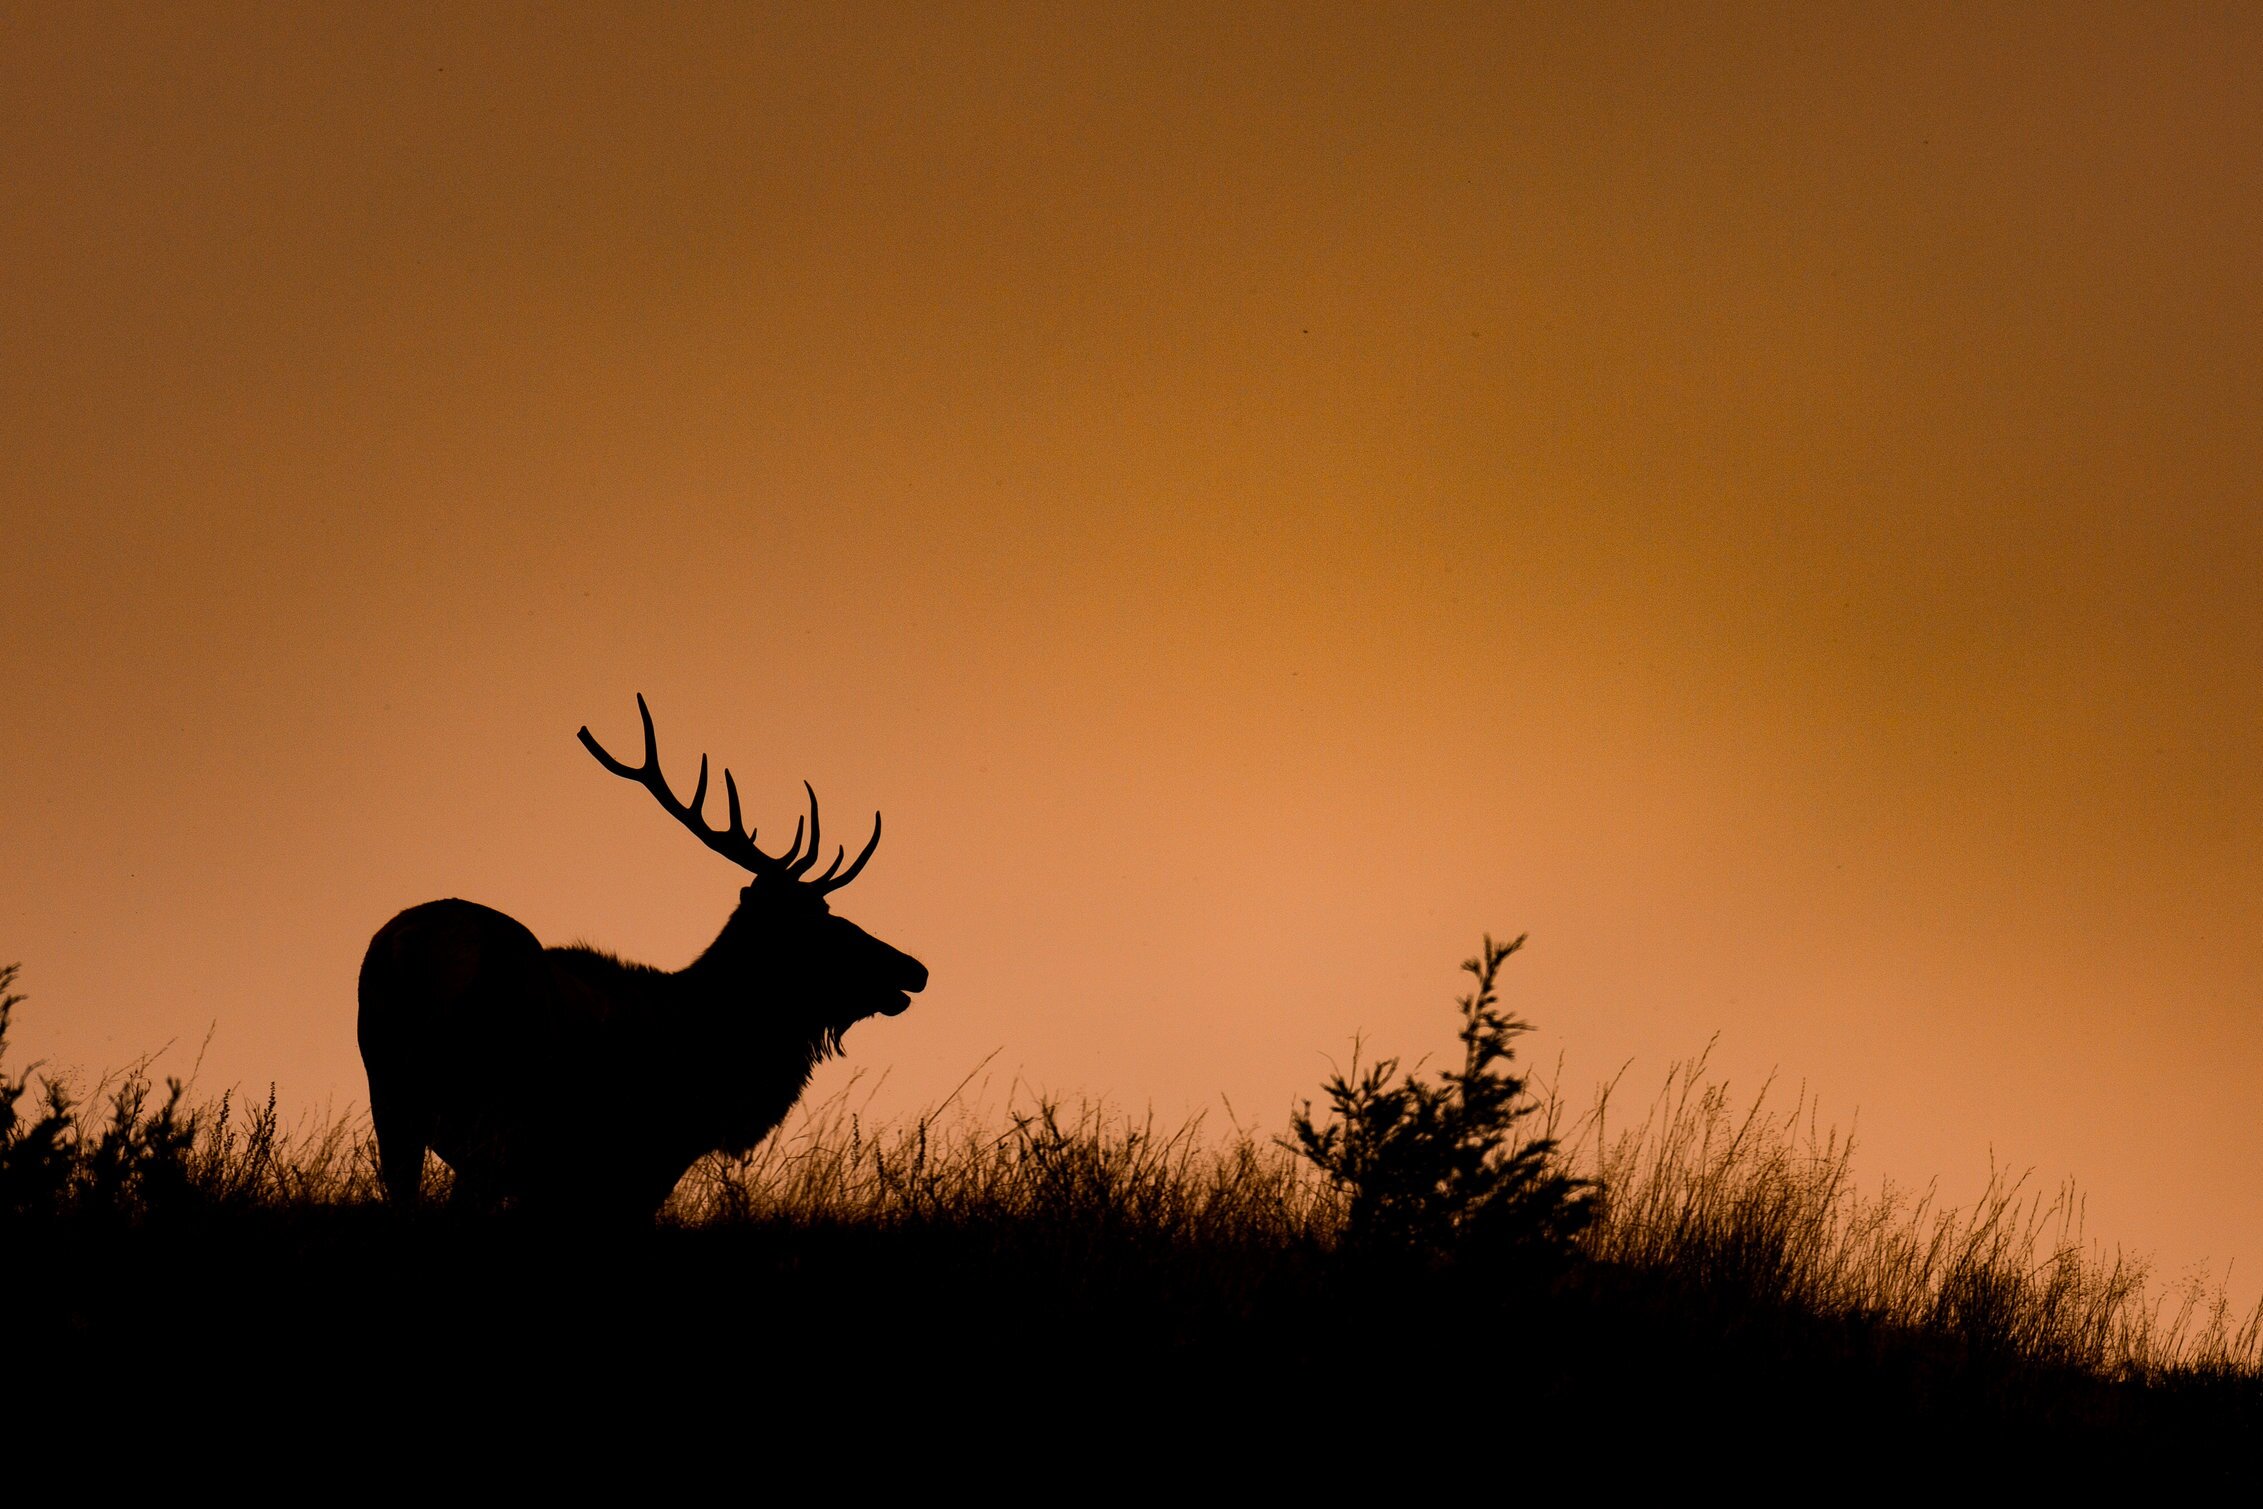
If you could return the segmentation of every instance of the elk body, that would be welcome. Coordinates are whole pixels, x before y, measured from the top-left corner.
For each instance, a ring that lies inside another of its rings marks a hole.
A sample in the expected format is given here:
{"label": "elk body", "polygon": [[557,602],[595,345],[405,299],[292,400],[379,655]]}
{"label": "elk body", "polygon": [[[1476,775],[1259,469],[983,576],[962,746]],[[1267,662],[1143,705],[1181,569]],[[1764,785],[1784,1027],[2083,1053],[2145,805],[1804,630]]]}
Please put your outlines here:
{"label": "elk body", "polygon": [[465,900],[438,900],[403,911],[374,935],[360,973],[358,1030],[385,1188],[396,1203],[418,1199],[427,1148],[451,1165],[461,1197],[647,1218],[700,1156],[749,1148],[778,1125],[849,1027],[870,1016],[900,1014],[928,979],[922,964],[831,912],[826,898],[856,877],[876,849],[881,826],[844,870],[845,847],[814,877],[820,837],[817,799],[809,787],[809,817],[784,855],[765,854],[742,826],[738,793],[727,769],[728,827],[710,830],[703,815],[709,775],[704,755],[691,802],[679,805],[661,772],[651,716],[640,694],[645,750],[640,768],[615,760],[583,727],[579,738],[605,769],[643,785],[673,818],[753,876],[715,942],[687,967],[670,973],[587,947],[544,947],[526,927],[500,912]]}

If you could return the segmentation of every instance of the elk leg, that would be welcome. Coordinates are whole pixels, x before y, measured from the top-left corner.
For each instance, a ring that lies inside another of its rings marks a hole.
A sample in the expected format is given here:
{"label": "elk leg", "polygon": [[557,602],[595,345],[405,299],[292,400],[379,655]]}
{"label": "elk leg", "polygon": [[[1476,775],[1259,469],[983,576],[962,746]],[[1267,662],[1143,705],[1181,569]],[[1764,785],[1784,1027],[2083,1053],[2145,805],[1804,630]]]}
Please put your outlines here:
{"label": "elk leg", "polygon": [[415,1102],[372,1096],[371,1114],[379,1149],[379,1172],[391,1203],[413,1208],[421,1198],[425,1157],[430,1129],[430,1119]]}

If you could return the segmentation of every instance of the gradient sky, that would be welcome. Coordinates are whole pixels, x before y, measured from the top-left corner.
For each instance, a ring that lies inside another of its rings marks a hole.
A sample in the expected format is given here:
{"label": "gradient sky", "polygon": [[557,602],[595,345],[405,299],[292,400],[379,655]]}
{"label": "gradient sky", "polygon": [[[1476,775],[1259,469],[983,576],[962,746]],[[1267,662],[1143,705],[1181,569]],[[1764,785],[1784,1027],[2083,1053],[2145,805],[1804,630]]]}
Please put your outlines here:
{"label": "gradient sky", "polygon": [[704,748],[733,767],[761,825],[790,822],[806,775],[842,836],[886,811],[887,840],[838,909],[930,963],[936,983],[909,1014],[852,1033],[849,1059],[899,1108],[936,1099],[995,1048],[1000,1078],[1276,1127],[1356,1033],[1410,1057],[1448,1044],[1457,965],[1485,929],[1533,934],[1507,979],[1575,1091],[1628,1062],[1631,1093],[1707,1043],[1733,1084],[1804,1086],[1861,1137],[1865,1173],[1968,1191],[1995,1164],[2083,1181],[2092,1235],[2160,1258],[2263,1270],[2263,1190],[2249,1113],[2263,1069],[2263,10],[2255,6],[1530,8],[466,7],[0,7],[1,958],[25,963],[18,1051],[98,1072],[162,1046],[207,1089],[268,1084],[304,1113],[360,1101],[352,981],[369,934],[403,905],[454,893],[663,965],[694,955],[729,911],[736,874],[587,758],[576,727],[632,751],[641,690],[681,783]]}

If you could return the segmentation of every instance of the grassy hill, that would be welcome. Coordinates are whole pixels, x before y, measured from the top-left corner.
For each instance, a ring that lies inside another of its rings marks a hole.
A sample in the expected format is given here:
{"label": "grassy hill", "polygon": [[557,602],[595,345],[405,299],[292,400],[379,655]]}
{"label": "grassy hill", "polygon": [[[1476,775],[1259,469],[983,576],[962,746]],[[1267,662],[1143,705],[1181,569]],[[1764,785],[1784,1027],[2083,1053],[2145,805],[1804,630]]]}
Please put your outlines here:
{"label": "grassy hill", "polygon": [[385,1207],[365,1127],[346,1121],[291,1136],[269,1104],[197,1103],[136,1073],[77,1100],[64,1085],[0,1068],[0,1312],[17,1378],[9,1414],[24,1439],[170,1443],[174,1461],[257,1432],[302,1453],[418,1452],[440,1438],[561,1468],[605,1442],[831,1444],[860,1468],[889,1441],[1047,1472],[1165,1481],[1183,1459],[1348,1485],[1453,1468],[1765,1480],[1816,1466],[1917,1483],[1957,1462],[2016,1479],[2237,1474],[2263,1420],[2258,1324],[2201,1288],[2163,1290],[2078,1243],[2072,1202],[2005,1185],[1963,1212],[1857,1191],[1846,1141],[1764,1101],[1738,1109],[1691,1064],[1630,1127],[1604,1139],[1602,1105],[1576,1121],[1527,1093],[1507,1050],[1519,1024],[1492,1006],[1492,975],[1511,951],[1488,944],[1462,1008],[1462,1068],[1424,1080],[1386,1060],[1335,1080],[1281,1138],[1039,1101],[992,1121],[960,1109],[874,1129],[843,1098],[814,1108],[751,1153],[701,1164],[650,1228],[601,1228],[505,1210]]}

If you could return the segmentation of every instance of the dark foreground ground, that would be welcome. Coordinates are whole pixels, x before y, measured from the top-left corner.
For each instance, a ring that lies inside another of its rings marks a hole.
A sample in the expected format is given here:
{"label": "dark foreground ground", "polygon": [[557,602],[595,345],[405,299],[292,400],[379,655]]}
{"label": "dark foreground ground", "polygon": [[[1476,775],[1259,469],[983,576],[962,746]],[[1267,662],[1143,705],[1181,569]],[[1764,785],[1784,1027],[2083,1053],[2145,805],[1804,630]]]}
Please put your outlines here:
{"label": "dark foreground ground", "polygon": [[2243,1482],[2263,1441],[2263,1395],[2252,1378],[2111,1382],[1917,1335],[1769,1310],[1583,1262],[1556,1276],[1513,1277],[1473,1265],[1359,1264],[1318,1250],[1155,1247],[1105,1232],[761,1224],[594,1235],[495,1215],[399,1214],[364,1204],[113,1228],[78,1222],[0,1230],[13,1464],[159,1471],[158,1482],[240,1482],[254,1472],[319,1493],[359,1477],[520,1485],[722,1469],[751,1490],[780,1462],[824,1485],[925,1477],[937,1491],[1043,1494],[1269,1483],[1430,1494],[1461,1475],[1506,1485],[1675,1483],[1692,1491],[1830,1498],[1887,1486]]}
{"label": "dark foreground ground", "polygon": [[[1802,1107],[1739,1109],[1696,1063],[1679,1068],[1635,1129],[1594,1145],[1573,1161],[1510,1061],[1519,1023],[1498,1008],[1493,978],[1517,944],[1486,940],[1460,1008],[1461,1072],[1419,1078],[1388,1060],[1326,1083],[1327,1113],[1291,1117],[1292,1138],[1226,1137],[1050,1100],[875,1129],[836,1099],[740,1158],[702,1160],[653,1226],[603,1228],[435,1203],[404,1211],[381,1202],[366,1127],[349,1119],[286,1134],[273,1104],[195,1103],[137,1070],[86,1092],[0,1067],[0,1506],[119,1495],[331,1502],[913,1494],[949,1501],[1227,1497],[1577,1499],[1642,1491],[1765,1502],[2021,1493],[2221,1495],[2252,1480],[2263,1435],[2263,1311],[2238,1317],[2219,1294],[2147,1288],[2142,1269],[2084,1248],[2069,1222],[2080,1202],[2004,1183],[1966,1212],[1856,1194],[1850,1141],[1817,1133]],[[15,996],[0,965],[0,1051]]]}

